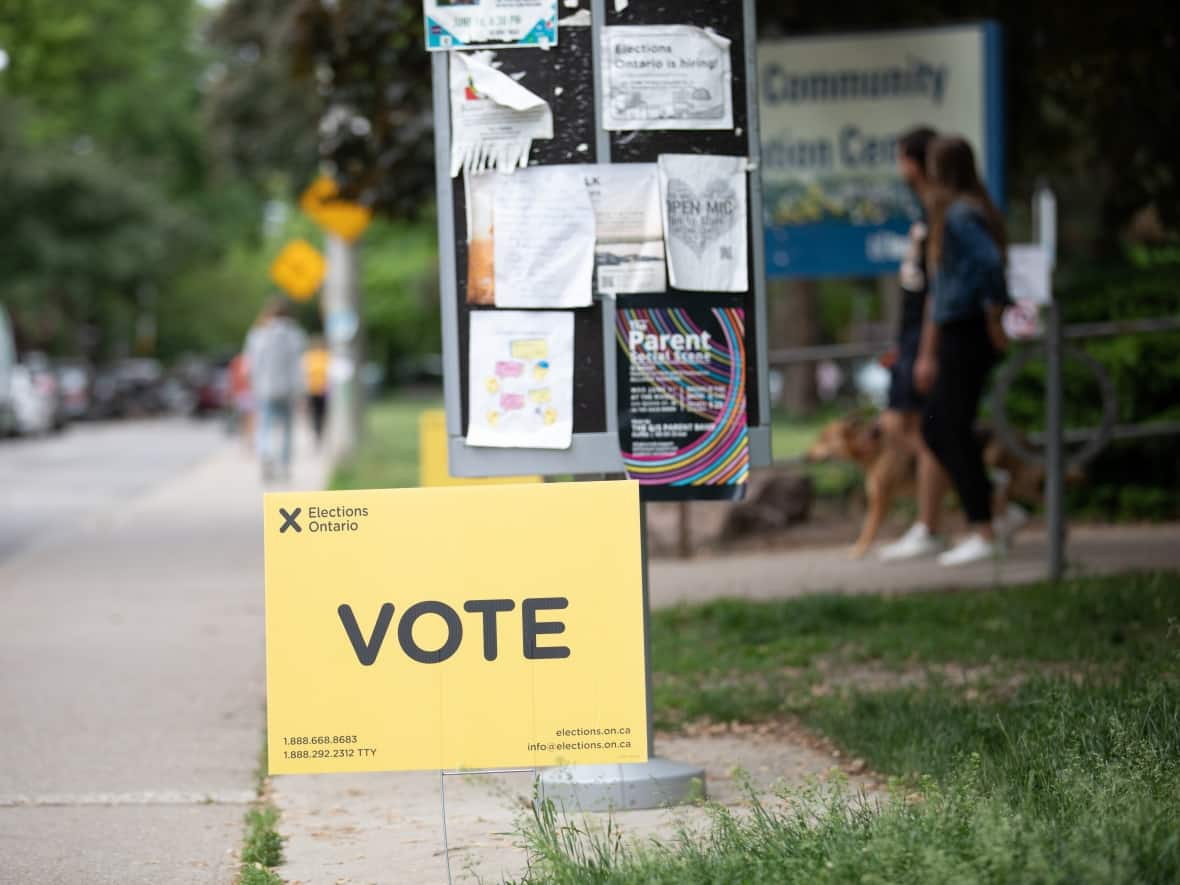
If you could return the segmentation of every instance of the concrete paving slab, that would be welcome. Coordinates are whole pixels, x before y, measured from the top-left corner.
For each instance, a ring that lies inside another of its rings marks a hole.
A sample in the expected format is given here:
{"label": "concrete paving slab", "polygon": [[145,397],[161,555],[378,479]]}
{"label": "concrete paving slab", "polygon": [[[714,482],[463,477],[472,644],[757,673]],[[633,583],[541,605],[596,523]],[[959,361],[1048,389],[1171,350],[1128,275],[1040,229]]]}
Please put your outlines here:
{"label": "concrete paving slab", "polygon": [[118,806],[0,808],[0,885],[180,885],[228,885],[234,881],[238,865],[232,849],[241,843],[243,807],[236,805]]}

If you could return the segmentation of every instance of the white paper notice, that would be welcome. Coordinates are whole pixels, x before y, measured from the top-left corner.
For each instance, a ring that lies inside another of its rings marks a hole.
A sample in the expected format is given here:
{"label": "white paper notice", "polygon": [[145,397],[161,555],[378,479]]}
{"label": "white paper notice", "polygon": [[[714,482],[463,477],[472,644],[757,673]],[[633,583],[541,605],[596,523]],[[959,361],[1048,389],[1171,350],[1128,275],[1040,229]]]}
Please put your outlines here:
{"label": "white paper notice", "polygon": [[497,307],[516,308],[582,307],[591,305],[595,247],[595,216],[583,175],[584,165],[554,166],[531,167],[511,176],[500,176],[495,186],[494,209],[494,245],[495,303]]}
{"label": "white paper notice", "polygon": [[658,168],[655,164],[602,164],[585,166],[585,183],[595,210],[596,222],[596,254],[597,288],[599,292],[611,294],[660,293],[667,290]]}
{"label": "white paper notice", "polygon": [[423,0],[427,50],[444,51],[454,49],[528,47],[547,48],[557,43],[557,0]]}
{"label": "white paper notice", "polygon": [[1013,244],[1008,247],[1007,280],[1010,296],[1015,302],[1026,301],[1039,305],[1048,304],[1051,300],[1051,265],[1048,250],[1040,244]]}
{"label": "white paper notice", "polygon": [[687,25],[665,26],[616,26],[603,28],[602,45],[606,76],[602,114],[604,128],[611,131],[653,129],[733,129],[732,77],[729,40],[713,32]]}
{"label": "white paper notice", "polygon": [[658,159],[669,272],[673,287],[689,291],[744,292],[748,290],[747,227],[747,160],[743,157],[700,155],[661,155]]}
{"label": "white paper notice", "polygon": [[572,442],[574,315],[569,312],[509,311],[483,310],[470,314],[469,377],[469,423],[466,441],[468,445],[487,447],[568,449]]}
{"label": "white paper notice", "polygon": [[533,139],[553,138],[553,116],[547,102],[495,68],[492,63],[494,52],[450,53],[450,82],[452,127],[451,174],[454,178],[461,170],[480,171],[494,168],[507,173],[526,166]]}

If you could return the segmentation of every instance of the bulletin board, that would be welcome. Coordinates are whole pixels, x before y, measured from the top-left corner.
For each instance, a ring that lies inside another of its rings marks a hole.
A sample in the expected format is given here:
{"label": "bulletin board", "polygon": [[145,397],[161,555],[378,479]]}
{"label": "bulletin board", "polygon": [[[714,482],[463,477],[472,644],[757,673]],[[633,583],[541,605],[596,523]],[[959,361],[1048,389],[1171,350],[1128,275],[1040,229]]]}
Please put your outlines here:
{"label": "bulletin board", "polygon": [[[568,448],[495,448],[467,444],[473,397],[468,382],[472,316],[479,311],[497,309],[467,304],[467,210],[463,175],[451,177],[450,66],[446,52],[433,54],[433,73],[446,419],[450,469],[456,477],[484,477],[526,474],[581,476],[624,473],[624,462],[620,449],[616,311],[682,301],[695,307],[740,308],[744,314],[746,418],[750,467],[771,462],[769,399],[767,373],[765,261],[759,164],[754,4],[751,0],[698,0],[633,3],[618,11],[616,0],[562,0],[557,45],[546,50],[527,48],[497,50],[495,58],[500,69],[549,101],[553,116],[553,139],[533,141],[528,165],[607,163],[653,163],[663,154],[723,155],[748,158],[746,228],[748,288],[740,293],[681,292],[670,285],[662,296],[595,294],[592,306],[573,309],[573,438]],[[603,27],[620,25],[686,25],[711,29],[731,41],[732,128],[610,131],[603,127]]]}

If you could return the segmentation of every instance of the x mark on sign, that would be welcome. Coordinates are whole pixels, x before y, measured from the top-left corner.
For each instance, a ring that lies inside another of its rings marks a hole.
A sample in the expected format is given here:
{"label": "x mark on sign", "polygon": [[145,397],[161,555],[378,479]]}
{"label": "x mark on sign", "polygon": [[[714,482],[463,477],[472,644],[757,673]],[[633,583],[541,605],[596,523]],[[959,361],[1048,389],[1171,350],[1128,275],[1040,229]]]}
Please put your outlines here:
{"label": "x mark on sign", "polygon": [[284,522],[280,529],[280,533],[286,533],[289,528],[293,528],[296,533],[301,533],[302,530],[296,519],[301,514],[302,508],[297,506],[290,514],[285,508],[279,508],[279,514],[283,517]]}

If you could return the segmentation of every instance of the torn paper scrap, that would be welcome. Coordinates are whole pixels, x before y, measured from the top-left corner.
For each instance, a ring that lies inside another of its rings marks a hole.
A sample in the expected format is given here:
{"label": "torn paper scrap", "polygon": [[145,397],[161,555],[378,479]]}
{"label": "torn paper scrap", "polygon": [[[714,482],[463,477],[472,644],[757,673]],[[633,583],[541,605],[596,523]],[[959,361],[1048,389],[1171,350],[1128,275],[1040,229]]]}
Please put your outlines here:
{"label": "torn paper scrap", "polygon": [[509,172],[526,165],[533,140],[553,138],[553,116],[548,103],[493,66],[494,52],[462,53],[450,54],[450,82],[452,129],[451,176],[456,177],[462,169],[475,172],[491,169]]}
{"label": "torn paper scrap", "polygon": [[582,9],[559,20],[559,27],[592,27],[592,22],[591,11]]}
{"label": "torn paper scrap", "polygon": [[470,314],[469,367],[469,418],[466,442],[470,446],[568,449],[572,441],[573,409],[574,319],[573,312],[479,310]]}
{"label": "torn paper scrap", "polygon": [[595,214],[583,177],[584,166],[575,165],[531,166],[511,176],[497,176],[494,199],[494,299],[497,307],[529,308],[582,307],[591,305],[595,246]]}
{"label": "torn paper scrap", "polygon": [[603,28],[602,46],[606,84],[603,94],[602,120],[604,128],[611,131],[667,129],[714,130],[733,128],[733,97],[730,40],[712,31],[685,25],[655,26],[616,26]]}
{"label": "torn paper scrap", "polygon": [[748,290],[747,185],[747,161],[743,156],[677,155],[660,155],[658,160],[669,273],[672,287],[689,291],[744,292]]}

